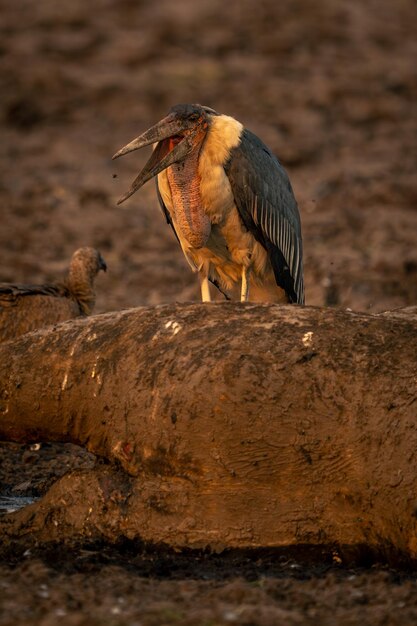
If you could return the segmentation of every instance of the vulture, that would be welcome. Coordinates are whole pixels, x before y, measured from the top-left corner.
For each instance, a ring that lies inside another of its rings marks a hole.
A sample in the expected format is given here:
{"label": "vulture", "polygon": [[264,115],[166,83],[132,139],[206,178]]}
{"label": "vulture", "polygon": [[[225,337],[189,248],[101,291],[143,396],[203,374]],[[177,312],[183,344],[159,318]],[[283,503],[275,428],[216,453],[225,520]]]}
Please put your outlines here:
{"label": "vulture", "polygon": [[67,277],[63,281],[49,284],[22,284],[0,283],[0,342],[8,341],[33,330],[81,316],[87,316],[91,314],[95,304],[94,279],[100,270],[106,271],[107,267],[101,255],[96,249],[89,247],[82,247],[75,251],[71,259]]}

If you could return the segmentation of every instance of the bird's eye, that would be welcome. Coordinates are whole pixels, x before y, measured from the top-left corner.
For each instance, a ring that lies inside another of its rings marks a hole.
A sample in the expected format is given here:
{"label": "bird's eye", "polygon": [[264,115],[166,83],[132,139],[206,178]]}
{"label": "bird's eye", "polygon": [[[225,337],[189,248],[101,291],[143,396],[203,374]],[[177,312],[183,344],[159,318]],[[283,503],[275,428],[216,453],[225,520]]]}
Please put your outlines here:
{"label": "bird's eye", "polygon": [[199,113],[195,112],[190,115],[190,119],[194,121],[198,119],[199,117]]}

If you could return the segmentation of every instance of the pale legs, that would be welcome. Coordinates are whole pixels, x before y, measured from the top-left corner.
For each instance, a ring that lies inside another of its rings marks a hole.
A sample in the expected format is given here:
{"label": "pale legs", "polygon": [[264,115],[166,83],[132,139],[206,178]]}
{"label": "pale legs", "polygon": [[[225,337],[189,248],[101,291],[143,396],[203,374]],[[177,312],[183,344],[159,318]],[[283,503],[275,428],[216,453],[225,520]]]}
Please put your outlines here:
{"label": "pale legs", "polygon": [[251,268],[249,267],[242,267],[241,290],[241,299],[240,297],[241,302],[247,302],[249,298],[249,280]]}
{"label": "pale legs", "polygon": [[209,262],[205,262],[199,270],[198,276],[199,276],[201,292],[202,302],[211,302],[211,297],[210,292],[208,275],[209,273]]}
{"label": "pale legs", "polygon": [[[200,283],[202,302],[211,302],[211,298],[210,291],[208,275],[209,271],[209,263],[205,263],[199,270],[198,274]],[[241,293],[240,302],[247,302],[249,298],[249,281],[251,269],[250,267],[246,268],[242,266],[241,289]]]}

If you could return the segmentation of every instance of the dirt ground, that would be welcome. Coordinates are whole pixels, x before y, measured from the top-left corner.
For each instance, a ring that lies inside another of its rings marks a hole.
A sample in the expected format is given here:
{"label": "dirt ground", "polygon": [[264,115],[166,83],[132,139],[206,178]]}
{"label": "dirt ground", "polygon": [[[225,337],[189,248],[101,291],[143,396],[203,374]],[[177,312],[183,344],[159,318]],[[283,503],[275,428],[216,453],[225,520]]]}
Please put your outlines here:
{"label": "dirt ground", "polygon": [[[174,103],[199,102],[236,117],[257,134],[275,151],[289,172],[302,215],[307,303],[375,312],[413,304],[417,302],[417,124],[416,5],[414,0],[365,0],[342,3],[335,0],[243,0],[227,3],[220,1],[74,0],[69,3],[0,0],[0,150],[1,176],[0,281],[41,282],[60,278],[75,248],[86,244],[99,248],[108,265],[108,273],[97,278],[97,312],[199,298],[199,287],[158,207],[153,184],[149,184],[120,208],[115,203],[149,156],[146,150],[112,163],[111,154],[164,115]],[[414,572],[395,571],[380,563],[349,567],[328,555],[312,559],[305,554],[224,555],[171,555],[137,545],[23,548],[20,544],[0,548],[0,625],[55,624],[163,625],[284,624],[411,624],[417,621],[417,579]],[[71,445],[18,446],[10,443],[0,447],[0,476],[2,493],[37,496],[70,467],[91,467],[93,457]]]}

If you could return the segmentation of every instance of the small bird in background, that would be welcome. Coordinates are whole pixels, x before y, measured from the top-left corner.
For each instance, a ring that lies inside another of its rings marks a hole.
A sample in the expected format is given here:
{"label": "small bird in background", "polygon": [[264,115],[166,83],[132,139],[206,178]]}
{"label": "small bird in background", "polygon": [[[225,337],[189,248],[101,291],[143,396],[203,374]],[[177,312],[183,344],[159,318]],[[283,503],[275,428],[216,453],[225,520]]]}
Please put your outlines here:
{"label": "small bird in background", "polygon": [[71,259],[67,277],[61,282],[40,285],[0,283],[0,342],[11,340],[25,333],[50,325],[81,316],[87,316],[91,314],[95,304],[94,280],[100,270],[107,271],[107,266],[100,253],[92,247],[82,247],[75,251]]}
{"label": "small bird in background", "polygon": [[304,294],[301,227],[298,208],[287,173],[278,160],[263,142],[234,118],[220,114],[208,107],[196,104],[182,104],[172,107],[168,115],[116,153],[113,159],[151,144],[155,144],[152,155],[127,192],[117,203],[122,203],[153,177],[157,177],[157,194],[168,224],[172,227],[190,267],[199,274],[202,301],[211,301],[209,281],[215,284],[227,296],[240,296],[240,301],[286,302],[304,304]]}

